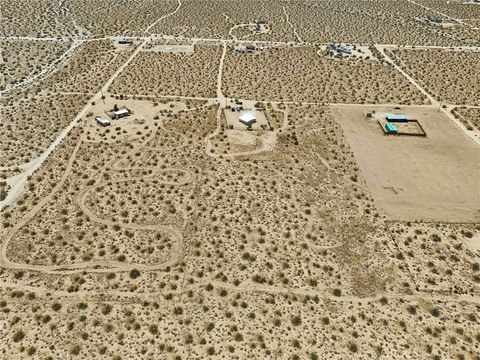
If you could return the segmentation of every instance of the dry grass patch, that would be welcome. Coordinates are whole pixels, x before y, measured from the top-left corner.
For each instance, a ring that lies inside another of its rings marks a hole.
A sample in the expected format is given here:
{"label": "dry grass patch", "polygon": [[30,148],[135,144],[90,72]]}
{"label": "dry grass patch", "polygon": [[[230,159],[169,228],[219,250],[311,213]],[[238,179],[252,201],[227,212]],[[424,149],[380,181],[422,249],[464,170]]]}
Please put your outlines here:
{"label": "dry grass patch", "polygon": [[374,59],[362,60],[354,58],[338,59],[331,58],[311,47],[298,47],[294,48],[273,48],[256,55],[234,53],[230,48],[226,56],[223,82],[223,89],[229,97],[273,101],[329,102],[336,103],[385,103],[422,104],[425,99],[410,83],[390,66]]}
{"label": "dry grass patch", "polygon": [[216,85],[216,80],[222,47],[209,45],[196,45],[194,54],[176,53],[169,53],[141,52],[113,83],[110,89],[111,93],[122,94],[161,95],[177,96],[208,97],[215,97]]}
{"label": "dry grass patch", "polygon": [[0,166],[11,166],[28,162],[45,150],[66,125],[70,123],[88,100],[88,95],[56,95],[54,96],[37,97],[27,96],[16,99],[11,98],[5,101],[0,107],[0,140]]}
{"label": "dry grass patch", "polygon": [[355,1],[336,1],[331,0],[319,2],[298,2],[288,5],[291,20],[304,40],[319,43],[340,42],[369,44],[373,43],[382,44],[429,45],[454,46],[453,45],[478,43],[478,36],[475,41],[475,33],[465,26],[450,28],[431,25],[422,20],[427,16],[435,17],[439,15],[434,10],[427,10],[406,0],[394,1],[382,1],[374,0],[362,1],[361,6]]}
{"label": "dry grass patch", "polygon": [[460,119],[462,123],[466,128],[467,130],[472,131],[480,131],[480,108],[455,107],[452,111],[455,116]]}
{"label": "dry grass patch", "polygon": [[1,55],[0,59],[4,62],[0,64],[0,90],[8,89],[12,85],[19,83],[37,74],[48,64],[60,56],[69,48],[69,42],[62,42],[20,41],[4,41],[0,41]]}
{"label": "dry grass patch", "polygon": [[480,52],[468,51],[456,51],[439,49],[417,50],[399,50],[401,49],[390,52],[394,59],[425,87],[427,91],[433,95],[438,100],[460,105],[480,105],[480,98],[478,95],[480,91]]}
{"label": "dry grass patch", "polygon": [[253,0],[187,0],[182,2],[180,10],[174,15],[167,18],[152,29],[154,33],[200,38],[229,38],[229,30],[237,25],[253,23],[257,21],[265,21],[271,31],[264,33],[258,33],[250,31],[244,27],[237,27],[232,33],[239,38],[243,37],[252,40],[283,41],[292,41],[296,40],[283,12],[283,4],[274,2],[260,2]]}
{"label": "dry grass patch", "polygon": [[109,41],[92,41],[81,46],[80,51],[68,61],[57,71],[40,84],[35,87],[36,92],[45,90],[55,92],[81,92],[92,93],[98,91],[99,89],[118,68],[121,64],[125,62],[133,49],[121,51],[117,51],[115,46]]}

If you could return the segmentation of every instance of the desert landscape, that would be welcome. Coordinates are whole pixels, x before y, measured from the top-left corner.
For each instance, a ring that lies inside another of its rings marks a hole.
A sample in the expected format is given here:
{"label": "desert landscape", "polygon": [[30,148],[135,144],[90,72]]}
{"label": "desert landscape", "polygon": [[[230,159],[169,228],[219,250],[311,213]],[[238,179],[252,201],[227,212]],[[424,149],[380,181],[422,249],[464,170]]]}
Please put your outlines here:
{"label": "desert landscape", "polygon": [[156,0],[124,1],[0,1],[0,359],[480,359],[480,6],[476,1],[410,0],[322,1]]}

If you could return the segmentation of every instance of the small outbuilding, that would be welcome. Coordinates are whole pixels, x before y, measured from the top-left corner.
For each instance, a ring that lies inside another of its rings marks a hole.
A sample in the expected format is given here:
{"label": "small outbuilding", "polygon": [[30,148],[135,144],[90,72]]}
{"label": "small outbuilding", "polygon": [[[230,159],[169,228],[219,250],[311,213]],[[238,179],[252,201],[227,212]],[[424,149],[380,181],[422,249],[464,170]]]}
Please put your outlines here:
{"label": "small outbuilding", "polygon": [[120,39],[119,38],[118,43],[123,45],[127,44],[125,45],[129,45],[133,44],[133,40],[131,39],[127,39],[123,38],[125,39]]}
{"label": "small outbuilding", "polygon": [[112,112],[113,117],[114,119],[118,119],[129,116],[130,114],[130,110],[126,109],[127,108],[123,108]]}
{"label": "small outbuilding", "polygon": [[394,124],[390,123],[388,123],[385,125],[385,129],[386,129],[388,133],[392,133],[394,134],[398,132],[398,131]]}
{"label": "small outbuilding", "polygon": [[390,122],[404,122],[408,121],[408,117],[406,115],[388,114],[386,116],[386,120]]}
{"label": "small outbuilding", "polygon": [[112,125],[111,124],[111,122],[109,120],[105,119],[102,118],[97,116],[95,119],[97,123],[98,124],[103,127],[108,126]]}
{"label": "small outbuilding", "polygon": [[239,121],[243,124],[247,126],[250,126],[256,122],[256,115],[254,111],[240,111],[239,116]]}

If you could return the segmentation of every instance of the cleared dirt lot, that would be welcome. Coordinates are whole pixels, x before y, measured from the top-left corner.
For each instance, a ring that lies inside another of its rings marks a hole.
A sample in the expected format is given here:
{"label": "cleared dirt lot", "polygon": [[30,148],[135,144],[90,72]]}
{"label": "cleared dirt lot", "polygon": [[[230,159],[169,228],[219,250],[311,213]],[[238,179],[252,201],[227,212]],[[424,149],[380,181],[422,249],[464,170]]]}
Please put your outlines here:
{"label": "cleared dirt lot", "polygon": [[[365,114],[370,108],[355,106],[339,106],[330,108],[343,129],[370,189],[378,205],[383,208],[387,216],[401,220],[413,220],[480,221],[480,193],[479,189],[480,167],[480,149],[460,132],[447,117],[433,108],[425,107],[407,107],[399,111],[419,120],[427,134],[426,138],[383,136],[376,120],[366,119]],[[389,107],[376,107],[377,112],[395,112]]]}

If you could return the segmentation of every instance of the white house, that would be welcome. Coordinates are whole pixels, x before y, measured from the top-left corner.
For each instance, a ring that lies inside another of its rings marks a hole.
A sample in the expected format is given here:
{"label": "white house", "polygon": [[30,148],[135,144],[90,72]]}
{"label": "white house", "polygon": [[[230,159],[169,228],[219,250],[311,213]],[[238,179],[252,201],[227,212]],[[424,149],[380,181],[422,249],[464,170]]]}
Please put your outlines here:
{"label": "white house", "polygon": [[130,115],[130,111],[128,109],[124,108],[112,112],[113,116],[115,119],[119,119]]}
{"label": "white house", "polygon": [[244,124],[244,125],[249,126],[256,122],[256,115],[254,111],[249,111],[245,110],[247,111],[240,111],[239,116],[239,121]]}

